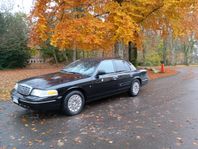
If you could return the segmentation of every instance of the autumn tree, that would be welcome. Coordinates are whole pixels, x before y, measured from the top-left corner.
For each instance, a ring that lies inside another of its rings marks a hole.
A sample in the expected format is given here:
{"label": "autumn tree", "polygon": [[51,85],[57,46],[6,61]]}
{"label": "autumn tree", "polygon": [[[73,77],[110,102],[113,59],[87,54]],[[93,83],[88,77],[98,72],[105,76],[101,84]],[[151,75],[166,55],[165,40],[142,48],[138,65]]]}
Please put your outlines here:
{"label": "autumn tree", "polygon": [[106,22],[102,21],[103,18],[94,17],[92,13],[93,9],[87,1],[77,1],[54,1],[50,3],[47,1],[37,1],[36,5],[31,17],[35,21],[32,29],[31,36],[31,40],[33,45],[41,44],[47,41],[49,41],[52,46],[58,47],[61,51],[67,48],[73,49],[75,55],[77,49],[83,49],[87,50],[98,49],[110,49],[110,45],[112,44],[110,39],[110,35],[108,35],[111,25]]}
{"label": "autumn tree", "polygon": [[196,0],[151,0],[103,0],[105,1],[97,0],[69,0],[71,1],[63,0],[37,0],[31,15],[32,26],[30,44],[32,46],[45,44],[47,42],[61,50],[69,49],[73,49],[75,57],[76,49],[91,50],[96,50],[113,51],[114,56],[124,57],[124,52],[127,57],[128,53],[128,43],[130,43],[130,47],[129,58],[131,54],[136,55],[138,49],[142,48],[142,41],[144,37],[143,30],[152,30],[162,36],[164,40],[164,61],[166,58],[166,48],[165,44],[169,33],[171,32],[174,37],[181,36],[184,28],[181,23],[186,20],[186,16],[190,13],[194,14],[197,6]]}

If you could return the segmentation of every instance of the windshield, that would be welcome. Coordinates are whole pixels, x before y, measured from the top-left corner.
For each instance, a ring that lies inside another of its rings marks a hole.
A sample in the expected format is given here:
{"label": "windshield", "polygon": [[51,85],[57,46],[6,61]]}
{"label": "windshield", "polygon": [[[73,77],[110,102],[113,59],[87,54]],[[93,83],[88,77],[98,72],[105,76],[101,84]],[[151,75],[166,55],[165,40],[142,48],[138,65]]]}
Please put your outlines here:
{"label": "windshield", "polygon": [[94,72],[98,64],[98,62],[96,61],[89,61],[83,60],[79,60],[77,61],[76,61],[70,64],[63,69],[63,71],[71,73],[79,73],[79,74],[91,76]]}

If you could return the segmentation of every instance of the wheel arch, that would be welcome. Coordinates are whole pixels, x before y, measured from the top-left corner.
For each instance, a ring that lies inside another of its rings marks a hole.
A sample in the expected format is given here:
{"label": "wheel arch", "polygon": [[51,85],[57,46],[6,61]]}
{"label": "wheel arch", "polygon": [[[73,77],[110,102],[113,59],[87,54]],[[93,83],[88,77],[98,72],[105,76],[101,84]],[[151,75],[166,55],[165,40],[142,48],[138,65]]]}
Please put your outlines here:
{"label": "wheel arch", "polygon": [[141,83],[139,84],[142,85],[142,81],[140,77],[135,77],[134,76],[133,81],[136,80],[137,80]]}
{"label": "wheel arch", "polygon": [[79,91],[84,95],[85,101],[87,97],[85,90],[79,87],[72,87],[70,88],[69,88],[65,91],[64,96],[65,98],[66,94],[67,94],[73,91]]}

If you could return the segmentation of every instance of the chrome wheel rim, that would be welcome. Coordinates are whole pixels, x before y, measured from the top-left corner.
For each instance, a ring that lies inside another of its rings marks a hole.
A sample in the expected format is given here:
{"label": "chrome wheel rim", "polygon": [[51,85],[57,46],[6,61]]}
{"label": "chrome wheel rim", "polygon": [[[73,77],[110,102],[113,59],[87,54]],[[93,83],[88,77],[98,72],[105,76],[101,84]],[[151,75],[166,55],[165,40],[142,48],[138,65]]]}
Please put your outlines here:
{"label": "chrome wheel rim", "polygon": [[75,113],[79,111],[82,105],[82,97],[79,95],[73,95],[69,98],[68,103],[68,108],[71,112]]}
{"label": "chrome wheel rim", "polygon": [[134,82],[133,84],[133,88],[132,89],[134,94],[137,95],[139,93],[140,87],[139,83],[138,82]]}

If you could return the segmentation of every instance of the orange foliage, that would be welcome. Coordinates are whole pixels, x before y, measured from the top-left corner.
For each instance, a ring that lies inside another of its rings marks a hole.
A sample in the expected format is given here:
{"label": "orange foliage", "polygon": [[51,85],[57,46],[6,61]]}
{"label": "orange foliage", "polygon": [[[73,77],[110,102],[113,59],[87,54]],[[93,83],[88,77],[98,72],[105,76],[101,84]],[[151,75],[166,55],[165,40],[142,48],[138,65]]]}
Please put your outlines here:
{"label": "orange foliage", "polygon": [[[187,31],[191,30],[196,26],[190,25],[184,25],[185,22],[189,22],[194,25],[192,17],[197,17],[197,0],[131,0],[38,0],[30,17],[33,25],[30,35],[30,43],[32,46],[39,45],[49,40],[50,44],[61,49],[69,48],[78,49],[84,49],[88,50],[97,49],[104,50],[111,49],[111,48],[117,40],[125,43],[125,44],[131,41],[140,46],[143,37],[142,30],[145,29],[150,29],[157,32],[160,32],[163,37],[166,37],[170,31],[176,36],[180,36],[187,33]],[[190,21],[188,15],[192,16]]]}

